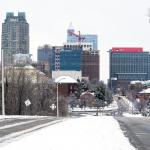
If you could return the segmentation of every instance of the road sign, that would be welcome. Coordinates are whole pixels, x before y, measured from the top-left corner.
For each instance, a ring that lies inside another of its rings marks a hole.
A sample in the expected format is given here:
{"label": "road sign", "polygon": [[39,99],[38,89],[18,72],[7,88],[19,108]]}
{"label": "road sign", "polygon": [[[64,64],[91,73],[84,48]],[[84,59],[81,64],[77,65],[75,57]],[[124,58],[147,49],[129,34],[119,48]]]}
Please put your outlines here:
{"label": "road sign", "polygon": [[26,106],[27,106],[31,105],[31,101],[28,99],[24,102]]}
{"label": "road sign", "polygon": [[56,105],[55,104],[51,104],[53,105],[50,105],[50,107],[52,110],[56,109]]}

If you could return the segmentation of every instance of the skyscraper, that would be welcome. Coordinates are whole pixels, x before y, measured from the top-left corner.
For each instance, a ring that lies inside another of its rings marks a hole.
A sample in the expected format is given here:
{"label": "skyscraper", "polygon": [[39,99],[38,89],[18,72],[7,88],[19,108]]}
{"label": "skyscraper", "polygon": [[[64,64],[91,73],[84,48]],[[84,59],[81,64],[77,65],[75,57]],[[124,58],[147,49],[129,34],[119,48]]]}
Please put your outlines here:
{"label": "skyscraper", "polygon": [[47,44],[46,45],[38,47],[37,54],[37,58],[38,64],[37,64],[39,68],[38,69],[46,74],[50,74],[48,75],[51,76],[51,70],[52,72],[51,64],[52,66],[52,61],[53,47]]}
{"label": "skyscraper", "polygon": [[100,68],[99,61],[99,57],[98,44],[97,40],[98,38],[96,34],[80,34],[80,31],[77,33],[76,34],[73,26],[71,22],[67,30],[67,43],[71,45],[71,43],[74,48],[76,44],[77,45],[81,46],[82,50],[81,57],[81,65],[82,77],[86,79],[91,80],[96,79],[94,80],[99,80],[99,66]]}
{"label": "skyscraper", "polygon": [[28,54],[29,52],[29,25],[26,20],[25,13],[23,12],[18,12],[18,16],[14,16],[14,13],[10,12],[9,11],[6,15],[6,17],[5,21],[2,25],[2,44],[1,48],[3,49],[4,57],[4,64],[7,65],[12,65],[13,59],[13,54],[19,54],[17,53]]}
{"label": "skyscraper", "polygon": [[81,38],[81,42],[91,43],[93,47],[94,50],[97,50],[98,48],[98,40],[97,42],[98,38],[96,34],[81,34],[81,36],[79,31],[79,33],[75,33],[75,31],[72,24],[70,24],[67,30],[67,42],[74,42],[72,43],[78,42],[79,38]]}
{"label": "skyscraper", "polygon": [[86,79],[86,78],[90,80],[96,79],[94,80],[99,80],[99,68],[100,70],[99,65],[99,51],[93,50],[95,51],[82,51],[82,64],[81,62],[82,66],[82,77]]}
{"label": "skyscraper", "polygon": [[81,79],[81,64],[82,60],[81,55],[82,51],[82,47],[78,45],[72,45],[72,42],[71,44],[65,43],[63,47],[61,47],[55,46],[53,50],[54,50],[53,57],[52,73],[52,77],[55,78],[59,76],[64,76],[66,75],[71,77],[75,79]]}

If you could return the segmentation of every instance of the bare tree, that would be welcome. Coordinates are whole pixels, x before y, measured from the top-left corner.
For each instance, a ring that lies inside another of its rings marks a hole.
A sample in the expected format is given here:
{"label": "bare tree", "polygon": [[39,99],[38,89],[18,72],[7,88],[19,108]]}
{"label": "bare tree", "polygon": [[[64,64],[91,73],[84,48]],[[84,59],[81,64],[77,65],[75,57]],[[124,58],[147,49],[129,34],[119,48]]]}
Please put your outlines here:
{"label": "bare tree", "polygon": [[[34,114],[42,115],[44,111],[44,115],[49,115],[50,111],[50,107],[49,106],[51,102],[54,98],[52,97],[55,97],[54,88],[55,90],[54,85],[53,83],[49,84],[48,81],[49,80],[44,80],[40,78],[40,76],[37,71],[31,74],[30,70],[28,73],[23,67],[17,68],[11,67],[6,70],[5,75],[6,80],[5,85],[5,98],[6,110],[6,114],[23,115],[36,115]],[[31,105],[27,106],[25,105],[25,101],[28,100],[31,102]]]}

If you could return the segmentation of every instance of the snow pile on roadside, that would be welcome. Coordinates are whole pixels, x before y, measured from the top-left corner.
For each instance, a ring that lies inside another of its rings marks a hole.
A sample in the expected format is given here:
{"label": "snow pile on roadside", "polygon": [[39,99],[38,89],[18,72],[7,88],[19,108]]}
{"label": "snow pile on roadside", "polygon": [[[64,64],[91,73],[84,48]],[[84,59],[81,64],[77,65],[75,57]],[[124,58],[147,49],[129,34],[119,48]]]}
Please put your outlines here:
{"label": "snow pile on roadside", "polygon": [[77,107],[73,107],[75,108],[71,109],[71,111],[96,111],[97,109],[98,108],[93,108],[87,107],[83,108]]}
{"label": "snow pile on roadside", "polygon": [[[96,108],[92,107],[93,108],[87,107],[83,108],[75,107],[72,109],[70,110],[73,111],[97,111],[97,108],[95,107]],[[117,102],[115,101],[113,101],[110,105],[103,108],[102,110],[117,110],[118,108]]]}
{"label": "snow pile on roadside", "polygon": [[24,137],[6,145],[0,147],[1,150],[25,150],[29,149],[42,150],[101,150],[135,150],[135,148],[131,146],[128,140],[123,134],[120,128],[118,123],[113,117],[107,116],[86,116],[88,117],[84,117],[73,119],[69,119],[63,122],[42,129],[25,136]]}
{"label": "snow pile on roadside", "polygon": [[135,114],[123,113],[123,116],[128,117],[144,117],[140,114]]}
{"label": "snow pile on roadside", "polygon": [[109,106],[104,108],[106,110],[117,110],[118,108],[117,102],[114,100]]}

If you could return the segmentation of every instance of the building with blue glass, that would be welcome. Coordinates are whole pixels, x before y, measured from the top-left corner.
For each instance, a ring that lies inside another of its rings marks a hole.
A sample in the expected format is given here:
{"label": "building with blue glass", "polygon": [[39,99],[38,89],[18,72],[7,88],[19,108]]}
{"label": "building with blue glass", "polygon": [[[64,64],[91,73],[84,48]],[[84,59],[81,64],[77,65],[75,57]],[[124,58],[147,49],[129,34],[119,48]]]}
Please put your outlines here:
{"label": "building with blue glass", "polygon": [[63,46],[59,46],[45,47],[41,49],[38,49],[38,61],[43,62],[41,61],[45,61],[49,62],[49,66],[51,74],[52,74],[52,78],[55,78],[61,76],[68,75],[76,79],[81,79],[82,77],[90,80],[94,79],[99,80],[99,53],[97,49],[97,35],[81,35],[75,34],[74,30],[72,26],[70,26],[67,33],[67,41]]}
{"label": "building with blue glass", "polygon": [[53,49],[54,48],[49,45],[43,45],[45,46],[38,47],[37,54],[37,61],[38,61],[37,63],[38,69],[47,74],[51,74],[52,69],[51,65],[52,66]]}
{"label": "building with blue glass", "polygon": [[50,61],[50,57],[52,57],[52,47],[48,45],[43,45],[45,46],[38,47],[37,54],[37,60],[40,62],[45,62],[45,61],[49,62]]}
{"label": "building with blue glass", "polygon": [[98,36],[95,34],[81,34],[80,36],[80,32],[76,34],[74,29],[71,23],[69,27],[67,30],[67,42],[70,43],[68,42],[76,43],[74,42],[79,42],[79,37],[81,40],[81,42],[92,43],[94,51],[95,50],[99,49],[98,48]]}
{"label": "building with blue glass", "polygon": [[63,50],[65,51],[61,51],[60,56],[60,69],[63,70],[70,70],[81,71],[81,50]]}
{"label": "building with blue glass", "polygon": [[57,47],[53,48],[53,53],[52,66],[52,70],[56,71],[59,70],[63,71],[67,70],[68,71],[70,70],[81,71],[81,59],[82,48],[78,46],[66,45],[62,46],[64,47],[58,49]]}
{"label": "building with blue glass", "polygon": [[116,82],[117,84],[117,86],[124,86],[130,82],[130,81],[141,80],[139,81],[149,80],[150,78],[150,56],[149,52],[143,52],[143,49],[141,48],[123,48],[117,47],[111,49],[109,54],[110,58],[110,81],[114,86]]}
{"label": "building with blue glass", "polygon": [[82,59],[82,47],[78,45],[70,45],[66,44],[62,47],[53,47],[52,71],[52,78],[56,78],[60,76],[69,76],[75,79],[81,79],[82,73],[81,69]]}

